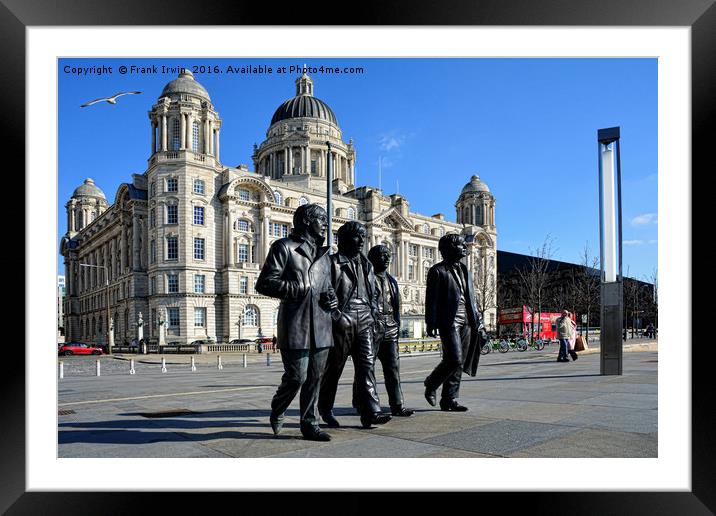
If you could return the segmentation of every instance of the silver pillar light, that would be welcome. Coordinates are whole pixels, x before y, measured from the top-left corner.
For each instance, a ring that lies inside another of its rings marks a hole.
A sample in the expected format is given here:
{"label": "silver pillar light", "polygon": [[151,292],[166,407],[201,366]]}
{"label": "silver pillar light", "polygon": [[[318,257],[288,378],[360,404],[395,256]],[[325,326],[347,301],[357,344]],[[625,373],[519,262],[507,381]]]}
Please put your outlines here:
{"label": "silver pillar light", "polygon": [[622,375],[623,295],[622,256],[622,219],[621,196],[620,143],[620,127],[598,129],[600,234],[601,282],[600,362],[600,375]]}
{"label": "silver pillar light", "polygon": [[330,250],[330,248],[333,242],[332,223],[332,193],[333,171],[332,146],[330,141],[326,141],[327,149],[327,171],[326,175],[327,189],[327,204],[326,208],[327,214],[327,233],[326,244]]}

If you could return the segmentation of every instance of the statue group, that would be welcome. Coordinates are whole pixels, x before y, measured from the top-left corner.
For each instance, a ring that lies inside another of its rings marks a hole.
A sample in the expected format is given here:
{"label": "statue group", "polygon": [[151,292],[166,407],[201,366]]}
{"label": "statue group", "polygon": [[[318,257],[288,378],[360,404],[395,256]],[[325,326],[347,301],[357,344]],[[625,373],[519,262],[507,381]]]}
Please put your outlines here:
{"label": "statue group", "polygon": [[[292,234],[272,244],[256,285],[257,293],[281,299],[278,318],[277,346],[281,351],[284,373],[271,403],[270,424],[275,435],[280,434],[288,408],[298,393],[300,402],[300,430],[305,440],[330,441],[332,437],[319,426],[319,415],[326,427],[337,428],[340,424],[333,411],[339,381],[349,355],[354,365],[353,404],[365,429],[388,423],[394,417],[411,417],[415,412],[405,407],[400,379],[398,345],[400,322],[400,295],[397,282],[387,271],[391,260],[390,250],[381,244],[371,248],[367,256],[362,253],[366,236],[366,227],[355,221],[350,221],[339,228],[337,253],[323,246],[328,225],[326,211],[316,203],[298,207],[294,215]],[[467,268],[461,261],[468,253],[463,238],[455,233],[441,237],[439,248],[443,261],[433,266],[428,273],[425,311],[428,334],[433,337],[440,335],[443,352],[441,361],[425,381],[425,397],[430,405],[436,406],[437,390],[441,385],[440,409],[446,411],[464,411],[468,409],[457,402],[462,372],[475,376],[480,355],[479,350],[486,337],[481,315],[476,305],[472,279]],[[381,361],[391,414],[382,412],[376,385],[375,358]]]}

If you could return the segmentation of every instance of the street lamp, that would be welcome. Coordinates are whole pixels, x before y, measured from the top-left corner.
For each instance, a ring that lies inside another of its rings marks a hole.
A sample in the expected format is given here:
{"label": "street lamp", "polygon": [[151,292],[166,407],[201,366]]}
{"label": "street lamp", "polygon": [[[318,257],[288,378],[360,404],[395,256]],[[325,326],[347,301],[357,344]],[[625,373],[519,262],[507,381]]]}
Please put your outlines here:
{"label": "street lamp", "polygon": [[107,317],[105,326],[106,330],[106,334],[107,350],[108,354],[112,354],[112,348],[109,337],[110,328],[110,314],[109,291],[109,282],[108,267],[103,265],[78,264],[81,267],[99,268],[104,269],[105,280],[106,300]]}
{"label": "street lamp", "polygon": [[605,375],[622,375],[622,323],[623,301],[621,183],[620,156],[620,127],[612,127],[598,130],[599,174],[599,194],[601,270],[601,318],[600,341],[600,374]]}

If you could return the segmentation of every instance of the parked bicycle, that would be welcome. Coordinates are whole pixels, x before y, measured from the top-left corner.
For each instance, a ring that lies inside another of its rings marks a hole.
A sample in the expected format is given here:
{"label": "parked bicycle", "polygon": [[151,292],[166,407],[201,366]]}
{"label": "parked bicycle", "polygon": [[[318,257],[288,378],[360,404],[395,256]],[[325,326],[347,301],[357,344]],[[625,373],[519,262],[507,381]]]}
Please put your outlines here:
{"label": "parked bicycle", "polygon": [[488,354],[492,351],[498,351],[505,354],[509,349],[509,345],[507,341],[494,339],[491,339],[481,347],[481,354]]}

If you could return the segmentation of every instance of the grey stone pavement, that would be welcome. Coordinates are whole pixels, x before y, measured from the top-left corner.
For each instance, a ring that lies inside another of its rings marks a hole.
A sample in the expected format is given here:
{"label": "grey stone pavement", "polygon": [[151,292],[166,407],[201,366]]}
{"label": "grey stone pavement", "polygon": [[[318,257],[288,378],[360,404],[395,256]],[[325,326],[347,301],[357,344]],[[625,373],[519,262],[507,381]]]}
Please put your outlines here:
{"label": "grey stone pavement", "polygon": [[[657,377],[658,355],[656,341],[636,339],[625,344],[623,376],[600,376],[598,347],[582,352],[576,362],[556,363],[556,345],[541,351],[494,353],[482,356],[476,378],[464,375],[459,400],[471,410],[463,413],[447,413],[428,405],[423,396],[423,380],[441,358],[437,353],[401,355],[402,384],[407,407],[417,410],[411,418],[393,418],[388,424],[364,430],[350,405],[353,368],[349,361],[339,386],[335,413],[343,427],[328,430],[334,439],[327,443],[304,441],[299,433],[298,396],[289,409],[282,434],[274,437],[268,422],[270,401],[283,373],[279,356],[273,355],[269,366],[265,354],[250,354],[244,369],[242,354],[222,354],[223,370],[216,369],[217,355],[195,355],[197,371],[191,372],[189,355],[165,355],[167,372],[162,374],[159,355],[134,356],[136,374],[129,375],[129,356],[101,357],[101,376],[96,377],[96,357],[62,357],[64,378],[58,380],[58,457],[302,457],[557,457],[657,457]],[[381,400],[387,411],[387,400],[380,365],[375,366]]]}

